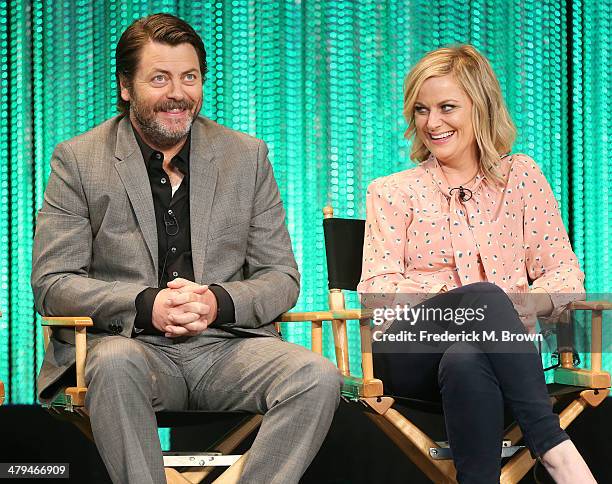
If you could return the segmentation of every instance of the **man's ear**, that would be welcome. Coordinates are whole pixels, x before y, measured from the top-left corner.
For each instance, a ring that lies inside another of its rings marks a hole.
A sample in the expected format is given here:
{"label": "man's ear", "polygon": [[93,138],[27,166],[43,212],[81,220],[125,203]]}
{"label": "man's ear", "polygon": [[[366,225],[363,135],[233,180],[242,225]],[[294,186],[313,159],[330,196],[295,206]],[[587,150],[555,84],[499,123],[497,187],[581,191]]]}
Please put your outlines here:
{"label": "man's ear", "polygon": [[123,76],[119,76],[120,87],[121,97],[124,101],[129,102],[130,100],[130,94],[127,81]]}

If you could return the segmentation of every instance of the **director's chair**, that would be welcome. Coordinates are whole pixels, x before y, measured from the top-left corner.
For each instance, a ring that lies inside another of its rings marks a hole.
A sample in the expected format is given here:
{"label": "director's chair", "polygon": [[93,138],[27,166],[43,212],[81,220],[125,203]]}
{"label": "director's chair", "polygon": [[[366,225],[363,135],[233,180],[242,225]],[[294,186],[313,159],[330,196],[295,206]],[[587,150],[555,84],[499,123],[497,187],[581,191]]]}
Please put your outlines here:
{"label": "director's chair", "polygon": [[[452,453],[446,442],[435,442],[419,428],[396,409],[396,402],[409,407],[441,414],[441,404],[410,399],[398,398],[383,393],[383,382],[376,378],[373,366],[370,321],[371,314],[366,310],[355,310],[346,312],[343,290],[355,291],[361,275],[361,271],[365,222],[361,220],[334,218],[332,207],[325,207],[323,225],[326,249],[329,291],[328,295],[329,309],[333,316],[332,323],[337,365],[345,379],[343,394],[346,398],[362,404],[367,415],[407,456],[434,483],[456,483],[456,472],[452,460]],[[559,366],[554,371],[554,383],[548,386],[552,402],[563,406],[559,414],[561,428],[567,428],[585,408],[598,406],[608,396],[610,389],[610,374],[601,368],[602,339],[602,311],[612,309],[612,303],[605,301],[581,301],[572,303],[557,326],[560,334],[568,333],[573,311],[591,311],[591,328],[590,369],[579,369],[574,366],[574,352],[570,341],[559,347]],[[504,484],[517,483],[533,467],[535,462],[527,448],[519,445],[522,438],[522,433],[516,422],[505,430],[500,452],[502,456],[509,459],[502,468],[500,482]],[[360,326],[362,369],[362,379],[352,376],[349,365],[347,331],[348,320],[358,320]]]}
{"label": "director's chair", "polygon": [[[257,430],[262,420],[263,416],[234,412],[176,411],[161,411],[156,414],[158,427],[172,427],[201,424],[207,422],[233,419],[241,415],[246,417],[207,452],[178,453],[174,452],[164,452],[164,463],[167,482],[171,484],[190,484],[199,483],[209,476],[218,466],[230,466],[213,482],[220,484],[237,482],[248,456],[248,451],[242,455],[230,455],[244,440]],[[88,414],[84,404],[87,391],[85,384],[85,368],[87,352],[86,329],[94,325],[90,317],[43,317],[45,349],[49,343],[51,328],[62,327],[74,328],[76,359],[75,371],[76,377],[74,386],[66,388],[49,405],[42,405],[56,417],[72,422],[89,440],[94,441]],[[337,318],[351,319],[360,316],[358,312],[344,311],[334,312],[325,311],[306,313],[287,313],[279,319],[283,322],[312,322],[312,349],[320,355],[322,347],[322,321]]]}

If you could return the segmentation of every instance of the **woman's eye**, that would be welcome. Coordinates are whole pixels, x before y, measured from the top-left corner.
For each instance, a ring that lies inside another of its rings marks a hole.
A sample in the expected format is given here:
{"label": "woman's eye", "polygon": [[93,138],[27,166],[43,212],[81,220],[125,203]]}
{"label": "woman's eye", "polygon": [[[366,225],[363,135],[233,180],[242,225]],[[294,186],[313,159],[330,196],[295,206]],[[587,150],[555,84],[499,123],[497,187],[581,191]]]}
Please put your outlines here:
{"label": "woman's eye", "polygon": [[422,114],[426,112],[427,110],[428,109],[422,106],[416,106],[415,109],[415,113],[420,114]]}
{"label": "woman's eye", "polygon": [[452,110],[455,106],[454,105],[446,104],[442,106],[442,111],[444,112],[448,112]]}

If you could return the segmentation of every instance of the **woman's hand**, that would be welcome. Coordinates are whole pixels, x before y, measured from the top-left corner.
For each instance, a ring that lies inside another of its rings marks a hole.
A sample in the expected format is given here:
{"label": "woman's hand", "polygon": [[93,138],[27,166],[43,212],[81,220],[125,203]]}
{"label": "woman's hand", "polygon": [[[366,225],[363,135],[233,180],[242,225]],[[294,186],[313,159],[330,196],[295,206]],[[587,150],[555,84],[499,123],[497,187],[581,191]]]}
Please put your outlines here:
{"label": "woman's hand", "polygon": [[526,329],[530,333],[535,333],[535,329],[538,316],[547,316],[553,311],[553,304],[549,294],[543,288],[532,288],[525,292],[519,292],[508,295],[512,301],[517,312]]}
{"label": "woman's hand", "polygon": [[528,293],[515,293],[510,295],[510,298],[524,326],[528,333],[534,334],[537,321],[537,310],[535,306],[534,298]]}
{"label": "woman's hand", "polygon": [[539,287],[535,287],[530,290],[530,299],[534,300],[533,304],[535,308],[537,316],[546,316],[550,315],[554,308],[551,298],[547,291]]}

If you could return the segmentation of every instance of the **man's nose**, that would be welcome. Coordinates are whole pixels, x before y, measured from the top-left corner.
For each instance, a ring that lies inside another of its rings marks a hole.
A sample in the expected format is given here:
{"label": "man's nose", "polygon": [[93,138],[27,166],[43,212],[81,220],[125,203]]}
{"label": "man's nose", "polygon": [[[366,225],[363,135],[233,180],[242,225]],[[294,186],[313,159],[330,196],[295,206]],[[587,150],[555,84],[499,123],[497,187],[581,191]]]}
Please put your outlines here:
{"label": "man's nose", "polygon": [[176,100],[181,100],[184,98],[184,94],[181,83],[180,82],[176,82],[172,81],[174,82],[170,82],[168,86],[167,97]]}

